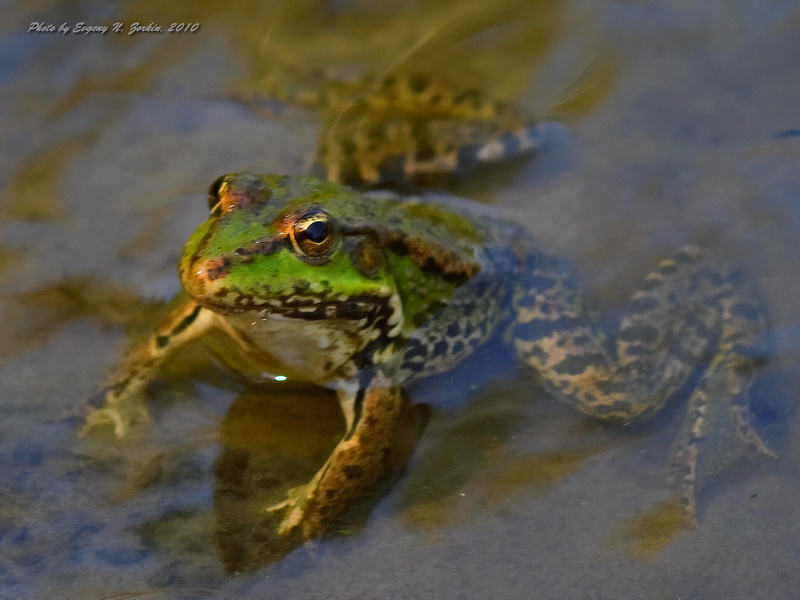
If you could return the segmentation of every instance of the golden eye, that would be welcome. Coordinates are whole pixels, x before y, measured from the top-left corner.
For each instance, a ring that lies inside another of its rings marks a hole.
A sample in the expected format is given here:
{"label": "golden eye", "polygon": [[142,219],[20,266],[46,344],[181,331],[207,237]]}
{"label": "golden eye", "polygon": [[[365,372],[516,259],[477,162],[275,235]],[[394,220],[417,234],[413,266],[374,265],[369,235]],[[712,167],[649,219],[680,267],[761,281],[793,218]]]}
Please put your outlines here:
{"label": "golden eye", "polygon": [[325,212],[319,209],[312,209],[303,214],[294,224],[291,230],[291,241],[296,252],[301,256],[312,261],[321,261],[328,258],[335,248],[338,237],[338,232],[335,221]]}

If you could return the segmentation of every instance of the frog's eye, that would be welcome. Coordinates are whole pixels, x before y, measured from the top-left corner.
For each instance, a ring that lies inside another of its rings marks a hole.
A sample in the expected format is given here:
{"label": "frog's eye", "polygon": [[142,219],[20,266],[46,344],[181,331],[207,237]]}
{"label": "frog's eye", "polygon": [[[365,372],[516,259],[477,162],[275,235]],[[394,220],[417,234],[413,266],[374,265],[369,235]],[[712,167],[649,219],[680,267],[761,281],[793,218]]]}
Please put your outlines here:
{"label": "frog's eye", "polygon": [[303,214],[293,225],[290,236],[295,251],[301,256],[312,261],[325,259],[333,252],[338,236],[338,232],[335,221],[325,212],[319,209],[312,209]]}
{"label": "frog's eye", "polygon": [[216,205],[220,202],[221,196],[223,189],[228,183],[228,179],[227,175],[223,175],[214,180],[210,186],[208,192],[208,199],[209,209],[213,210]]}

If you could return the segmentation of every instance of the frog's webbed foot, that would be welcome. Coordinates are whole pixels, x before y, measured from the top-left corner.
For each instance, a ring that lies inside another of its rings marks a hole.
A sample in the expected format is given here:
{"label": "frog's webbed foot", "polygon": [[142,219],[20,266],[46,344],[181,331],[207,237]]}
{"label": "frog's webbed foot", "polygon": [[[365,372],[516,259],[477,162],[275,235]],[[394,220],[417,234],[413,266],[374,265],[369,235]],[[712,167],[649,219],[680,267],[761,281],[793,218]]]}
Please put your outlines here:
{"label": "frog's webbed foot", "polygon": [[110,378],[108,384],[101,387],[88,397],[75,413],[84,422],[78,431],[78,437],[84,437],[96,430],[111,427],[118,440],[127,437],[137,425],[149,423],[152,419],[146,404],[145,389],[154,374],[138,367],[143,349],[141,345],[135,347],[115,369]]}
{"label": "frog's webbed foot", "polygon": [[721,354],[712,363],[690,398],[686,417],[676,443],[672,466],[673,475],[678,486],[683,510],[693,527],[697,527],[696,493],[699,485],[735,461],[749,450],[777,460],[777,455],[771,451],[751,425],[747,403],[747,390],[750,384],[752,369],[751,358]]}
{"label": "frog's webbed foot", "polygon": [[387,382],[381,374],[373,375],[366,388],[353,393],[340,391],[340,398],[345,414],[351,422],[344,437],[335,448],[327,461],[308,484],[290,489],[286,500],[266,508],[269,513],[284,512],[277,532],[282,536],[297,537],[300,542],[319,538],[331,521],[374,485],[393,471],[405,465],[415,445],[418,432],[413,407],[402,389]]}

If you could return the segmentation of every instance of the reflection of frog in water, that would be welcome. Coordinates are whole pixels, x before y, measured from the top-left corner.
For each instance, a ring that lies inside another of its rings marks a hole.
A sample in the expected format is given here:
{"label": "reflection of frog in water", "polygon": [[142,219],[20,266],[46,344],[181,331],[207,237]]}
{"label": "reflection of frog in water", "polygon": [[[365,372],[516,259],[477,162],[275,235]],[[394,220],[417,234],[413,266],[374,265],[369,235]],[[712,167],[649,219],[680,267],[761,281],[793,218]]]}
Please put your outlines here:
{"label": "reflection of frog in water", "polygon": [[494,163],[511,159],[537,148],[541,141],[543,124],[531,122],[511,105],[494,99],[477,89],[463,91],[437,80],[420,76],[404,77],[391,75],[374,81],[332,81],[315,72],[311,77],[317,85],[297,89],[283,85],[272,89],[273,95],[289,103],[318,112],[323,122],[316,154],[317,169],[324,178],[337,183],[373,185],[391,183],[438,183],[447,176],[462,175],[480,163]]}
{"label": "reflection of frog in water", "polygon": [[[256,380],[278,376],[310,382],[335,390],[346,420],[346,433],[311,481],[289,491],[286,499],[264,509],[280,517],[279,536],[298,541],[318,537],[331,519],[391,469],[392,446],[406,403],[404,386],[415,379],[452,368],[496,332],[504,331],[520,359],[532,368],[553,394],[585,413],[614,424],[652,416],[685,383],[699,363],[709,363],[691,398],[674,459],[686,515],[695,516],[695,484],[728,464],[746,446],[770,454],[749,424],[747,394],[763,318],[758,305],[743,297],[730,274],[706,266],[696,248],[685,248],[658,265],[634,295],[611,341],[584,309],[584,302],[561,263],[538,248],[523,229],[514,224],[478,215],[467,201],[402,197],[385,192],[359,192],[311,177],[263,176],[240,173],[218,177],[209,190],[210,217],[187,242],[180,265],[181,280],[189,298],[122,362],[105,394],[105,405],[90,416],[88,426],[111,420],[122,437],[137,414],[136,395],[186,341],[221,332],[232,342],[222,358],[234,368]],[[418,165],[435,163],[448,169],[516,154],[534,144],[536,126],[457,139],[461,149],[447,141],[422,151],[417,135],[434,129],[410,125],[386,130],[384,138],[411,136],[404,144],[415,152],[394,150],[364,166],[359,157],[370,156],[366,143],[338,138],[335,146],[353,151],[335,161],[322,149],[321,160],[330,178],[371,180],[398,172],[410,177],[426,171]],[[390,84],[419,94],[427,88],[418,83]],[[364,99],[364,120],[381,109]],[[431,108],[431,124],[441,113]]]}

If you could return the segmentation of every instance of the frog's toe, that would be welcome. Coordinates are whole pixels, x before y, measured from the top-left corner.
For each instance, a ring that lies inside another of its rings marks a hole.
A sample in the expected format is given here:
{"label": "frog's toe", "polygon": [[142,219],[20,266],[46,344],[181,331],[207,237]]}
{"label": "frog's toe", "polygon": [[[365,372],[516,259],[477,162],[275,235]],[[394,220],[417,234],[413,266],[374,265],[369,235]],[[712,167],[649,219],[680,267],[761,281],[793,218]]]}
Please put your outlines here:
{"label": "frog's toe", "polygon": [[287,498],[286,500],[272,505],[265,508],[266,512],[272,514],[280,512],[285,512],[285,513],[278,527],[278,531],[280,535],[287,535],[297,527],[301,523],[303,516],[303,510],[293,499]]}
{"label": "frog's toe", "polygon": [[84,425],[78,432],[79,437],[84,437],[94,429],[103,427],[108,425],[112,426],[115,435],[118,439],[122,439],[127,436],[134,425],[151,421],[151,417],[148,411],[144,407],[140,406],[135,408],[130,412],[122,411],[117,405],[96,409],[92,409],[86,416]]}
{"label": "frog's toe", "polygon": [[698,527],[696,497],[698,462],[698,449],[696,445],[680,448],[674,457],[672,463],[673,477],[678,488],[680,501],[683,513],[689,523],[690,528],[694,529]]}
{"label": "frog's toe", "polygon": [[309,510],[307,494],[308,486],[304,485],[289,490],[286,499],[265,508],[266,513],[272,514],[284,512],[277,530],[281,536],[288,536],[300,533],[303,539],[307,540],[317,537],[317,532],[309,525],[315,521],[309,514]]}
{"label": "frog's toe", "polygon": [[680,500],[684,516],[688,523],[688,527],[691,529],[697,529],[698,525],[696,509],[695,486],[693,483],[680,490]]}
{"label": "frog's toe", "polygon": [[732,410],[732,418],[737,428],[737,432],[739,437],[743,443],[753,449],[758,453],[773,459],[778,459],[778,455],[771,450],[763,441],[759,435],[753,428],[750,423],[746,406],[735,406]]}
{"label": "frog's toe", "polygon": [[286,509],[286,513],[278,527],[278,533],[283,536],[288,536],[302,524],[304,515],[303,509],[295,504],[288,502],[284,503],[282,508]]}

